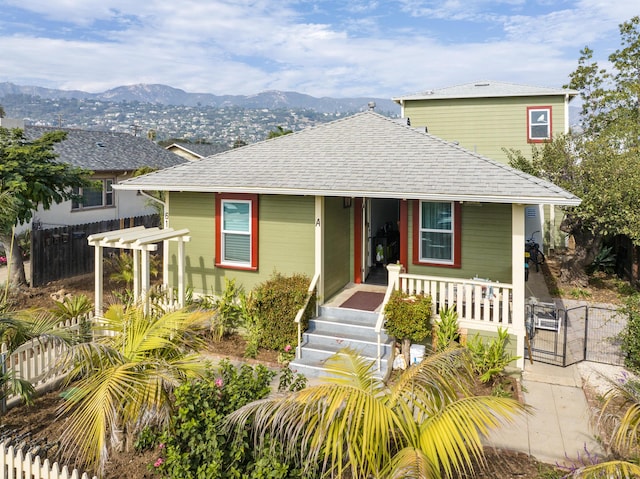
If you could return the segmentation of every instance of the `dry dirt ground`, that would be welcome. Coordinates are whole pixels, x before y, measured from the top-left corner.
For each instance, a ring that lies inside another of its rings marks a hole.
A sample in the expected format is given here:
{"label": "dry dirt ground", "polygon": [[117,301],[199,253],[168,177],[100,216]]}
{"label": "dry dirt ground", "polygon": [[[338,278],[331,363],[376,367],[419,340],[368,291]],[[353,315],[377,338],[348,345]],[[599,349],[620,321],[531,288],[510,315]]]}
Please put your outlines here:
{"label": "dry dirt ground", "polygon": [[[19,406],[8,411],[2,418],[0,432],[11,431],[18,435],[27,434],[32,444],[41,441],[50,444],[55,444],[65,426],[64,419],[57,417],[56,410],[61,402],[60,391],[52,391],[35,400],[34,406]],[[483,467],[479,467],[475,475],[465,477],[513,479],[531,479],[561,477],[563,473],[554,471],[553,465],[543,464],[522,453],[489,449],[485,451],[487,460]],[[13,294],[14,308],[19,309],[31,307],[49,308],[53,303],[52,296],[85,294],[91,299],[93,295],[93,276],[85,276],[53,283],[41,288],[23,288]],[[133,479],[160,477],[148,466],[155,461],[156,457],[152,451],[142,454],[131,451],[111,454],[103,479],[117,479],[128,476]],[[241,337],[235,336],[226,341],[211,344],[211,354],[220,358],[242,359],[245,343]],[[590,300],[606,302],[619,302],[619,295],[603,288],[592,288]],[[545,268],[552,286],[561,291],[571,291],[570,286],[553,283],[553,277],[557,278],[557,264],[550,262],[549,267]],[[253,361],[276,365],[277,353],[272,351],[261,351],[257,359]],[[56,446],[49,450],[49,458],[56,460]],[[591,397],[592,404],[597,405],[597,398]]]}

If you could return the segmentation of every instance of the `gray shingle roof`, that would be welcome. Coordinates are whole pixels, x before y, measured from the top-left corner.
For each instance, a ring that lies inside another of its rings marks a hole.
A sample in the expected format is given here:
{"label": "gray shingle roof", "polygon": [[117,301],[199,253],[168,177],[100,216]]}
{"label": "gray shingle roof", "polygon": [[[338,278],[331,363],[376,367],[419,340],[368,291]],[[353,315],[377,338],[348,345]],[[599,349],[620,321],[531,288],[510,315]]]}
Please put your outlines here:
{"label": "gray shingle roof", "polygon": [[211,156],[218,153],[228,150],[229,148],[228,146],[220,144],[194,144],[178,143],[174,143],[171,145],[165,148],[171,152],[171,148],[178,148],[190,152],[196,156],[203,157]]}
{"label": "gray shingle roof", "polygon": [[59,156],[58,161],[91,170],[95,172],[106,171],[129,171],[145,166],[162,169],[184,163],[186,160],[168,151],[151,141],[143,137],[138,137],[125,133],[33,126],[26,126],[23,131],[28,139],[34,139],[40,137],[47,132],[61,130],[67,132],[67,138],[62,142],[55,144],[54,149]]}
{"label": "gray shingle roof", "polygon": [[578,91],[570,89],[540,87],[485,80],[437,89],[429,90],[413,94],[406,95],[393,98],[397,103],[408,100],[426,100],[437,99],[470,98],[509,97],[518,96],[561,96],[568,95],[571,97],[578,95]]}
{"label": "gray shingle roof", "polygon": [[319,126],[221,153],[211,157],[128,180],[119,184],[116,188],[177,191],[228,192],[393,198],[405,198],[537,204],[579,204],[578,198],[553,184],[531,176],[391,119],[369,111]]}

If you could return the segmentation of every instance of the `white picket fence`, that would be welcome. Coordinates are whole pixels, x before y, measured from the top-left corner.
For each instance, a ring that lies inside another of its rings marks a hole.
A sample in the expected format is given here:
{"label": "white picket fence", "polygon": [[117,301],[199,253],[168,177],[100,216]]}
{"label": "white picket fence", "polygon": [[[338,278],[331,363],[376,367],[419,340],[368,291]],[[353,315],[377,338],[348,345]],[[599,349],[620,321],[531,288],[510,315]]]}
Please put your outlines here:
{"label": "white picket fence", "polygon": [[[59,379],[64,373],[52,374],[50,369],[63,351],[65,346],[51,339],[45,340],[34,339],[22,345],[16,350],[10,353],[5,343],[0,344],[0,354],[3,359],[3,370],[15,372],[16,377],[29,381],[37,388],[42,387]],[[85,473],[80,474],[76,469],[69,473],[67,466],[61,466],[56,462],[50,464],[48,458],[43,461],[39,457],[1,441],[0,446],[0,479],[87,479],[91,478]],[[59,324],[59,328],[66,328],[78,332],[83,321],[91,321],[93,316],[89,315],[81,318],[76,318]],[[6,405],[19,402],[19,397],[7,392]]]}
{"label": "white picket fence", "polygon": [[[0,444],[0,476],[4,479],[90,479],[86,472],[81,474],[75,469],[69,472],[66,466],[59,466],[56,461],[51,466],[48,459],[42,461],[38,455],[34,456],[30,453],[23,454],[22,449],[16,449],[12,446],[6,446],[4,442]],[[98,479],[94,475],[91,479]]]}
{"label": "white picket fence", "polygon": [[[3,370],[13,372],[16,377],[29,381],[36,389],[60,378],[62,374],[51,374],[51,368],[64,349],[64,345],[52,339],[33,339],[22,345],[10,354],[5,343],[0,344],[0,358],[3,358]],[[60,322],[58,326],[78,332],[82,321],[92,321],[92,315],[88,315],[81,318],[77,318],[64,322]],[[11,404],[20,398],[8,392],[5,398],[7,404]]]}

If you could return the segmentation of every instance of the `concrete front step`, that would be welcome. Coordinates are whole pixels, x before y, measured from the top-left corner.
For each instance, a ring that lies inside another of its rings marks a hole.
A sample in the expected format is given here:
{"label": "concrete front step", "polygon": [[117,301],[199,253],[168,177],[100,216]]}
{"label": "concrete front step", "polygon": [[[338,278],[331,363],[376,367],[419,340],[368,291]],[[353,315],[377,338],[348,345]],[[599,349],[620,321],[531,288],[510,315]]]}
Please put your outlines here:
{"label": "concrete front step", "polygon": [[[325,365],[327,359],[344,348],[348,347],[358,352],[368,361],[375,362],[373,369],[377,370],[378,338],[375,328],[379,313],[338,308],[320,308],[321,316],[310,321],[308,330],[303,334],[301,357],[293,360],[289,365],[290,369],[309,377],[322,377],[331,376]],[[381,358],[378,376],[384,378],[388,372],[392,354],[393,341],[384,331],[381,335]]]}

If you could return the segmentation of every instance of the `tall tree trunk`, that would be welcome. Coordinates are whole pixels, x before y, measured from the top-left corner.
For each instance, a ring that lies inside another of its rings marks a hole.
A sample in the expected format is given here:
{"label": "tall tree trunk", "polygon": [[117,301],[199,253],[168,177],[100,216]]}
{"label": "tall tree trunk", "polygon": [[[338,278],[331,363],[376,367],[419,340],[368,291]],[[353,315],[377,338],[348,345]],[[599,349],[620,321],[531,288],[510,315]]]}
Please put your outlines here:
{"label": "tall tree trunk", "polygon": [[25,285],[27,284],[22,253],[22,251],[15,236],[13,233],[0,235],[0,240],[4,245],[7,256],[8,280],[11,285],[16,286]]}
{"label": "tall tree trunk", "polygon": [[571,234],[575,241],[575,253],[572,255],[566,255],[561,265],[560,281],[580,287],[586,287],[588,284],[587,268],[592,264],[603,243],[603,237],[598,233],[594,233],[590,230],[586,228],[580,223],[575,223],[570,226],[570,219],[566,224],[563,220],[562,230]]}

